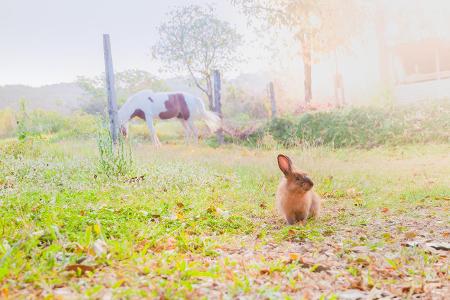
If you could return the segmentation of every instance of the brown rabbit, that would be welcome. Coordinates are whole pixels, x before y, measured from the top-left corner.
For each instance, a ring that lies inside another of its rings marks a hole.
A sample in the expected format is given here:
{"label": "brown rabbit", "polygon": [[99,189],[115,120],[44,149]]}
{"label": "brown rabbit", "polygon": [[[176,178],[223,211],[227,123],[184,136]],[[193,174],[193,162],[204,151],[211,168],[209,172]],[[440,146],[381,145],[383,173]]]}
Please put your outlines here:
{"label": "brown rabbit", "polygon": [[320,209],[321,199],[315,192],[311,190],[314,184],[313,183],[306,173],[294,169],[290,158],[281,154],[278,157],[278,163],[279,167],[285,176],[281,181],[276,194],[277,206],[280,212],[289,224],[291,225],[301,221],[302,223],[310,217],[314,217],[319,215]]}

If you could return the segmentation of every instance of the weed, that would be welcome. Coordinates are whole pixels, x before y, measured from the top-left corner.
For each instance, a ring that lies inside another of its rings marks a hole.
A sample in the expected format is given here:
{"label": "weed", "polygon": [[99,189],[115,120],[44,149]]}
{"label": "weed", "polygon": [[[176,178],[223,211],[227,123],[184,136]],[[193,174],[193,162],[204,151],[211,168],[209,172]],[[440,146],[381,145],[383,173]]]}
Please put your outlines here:
{"label": "weed", "polygon": [[132,156],[130,144],[126,142],[125,138],[120,134],[116,143],[113,142],[112,137],[107,122],[103,120],[99,122],[97,133],[97,145],[99,153],[99,171],[109,177],[114,177],[130,175],[132,174],[135,168]]}

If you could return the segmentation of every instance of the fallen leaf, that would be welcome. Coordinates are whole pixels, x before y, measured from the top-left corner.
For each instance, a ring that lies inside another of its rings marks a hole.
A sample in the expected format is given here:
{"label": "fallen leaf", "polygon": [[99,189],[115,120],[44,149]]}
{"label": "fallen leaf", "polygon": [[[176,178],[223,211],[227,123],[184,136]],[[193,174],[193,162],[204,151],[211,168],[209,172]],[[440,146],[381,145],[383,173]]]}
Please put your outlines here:
{"label": "fallen leaf", "polygon": [[405,237],[408,239],[412,239],[416,237],[417,236],[416,232],[412,231],[407,232],[405,233]]}
{"label": "fallen leaf", "polygon": [[65,270],[68,271],[81,272],[79,273],[83,274],[89,271],[89,272],[93,272],[95,270],[95,266],[92,266],[80,264],[74,264],[66,266]]}
{"label": "fallen leaf", "polygon": [[260,271],[260,275],[265,275],[270,274],[270,270],[268,269],[261,269]]}
{"label": "fallen leaf", "polygon": [[337,294],[338,298],[342,300],[353,300],[366,299],[368,294],[359,290],[352,289]]}
{"label": "fallen leaf", "polygon": [[9,291],[7,287],[5,287],[1,289],[1,293],[0,294],[2,299],[7,299],[9,295]]}
{"label": "fallen leaf", "polygon": [[450,249],[450,243],[444,242],[430,242],[425,244],[426,247],[430,247],[437,250],[442,250],[449,251]]}
{"label": "fallen leaf", "polygon": [[352,248],[351,247],[351,251],[357,253],[365,253],[369,252],[369,248],[365,246],[356,246]]}
{"label": "fallen leaf", "polygon": [[294,261],[294,260],[298,260],[300,259],[300,255],[297,253],[289,253],[289,258]]}
{"label": "fallen leaf", "polygon": [[329,270],[329,268],[318,264],[316,264],[314,265],[310,268],[311,273],[312,272],[322,272],[328,270]]}
{"label": "fallen leaf", "polygon": [[94,224],[93,229],[96,234],[99,235],[101,234],[101,228],[99,223],[95,223],[97,224]]}
{"label": "fallen leaf", "polygon": [[390,212],[388,211],[390,210],[386,207],[384,207],[384,209],[383,207],[381,211],[384,213]]}

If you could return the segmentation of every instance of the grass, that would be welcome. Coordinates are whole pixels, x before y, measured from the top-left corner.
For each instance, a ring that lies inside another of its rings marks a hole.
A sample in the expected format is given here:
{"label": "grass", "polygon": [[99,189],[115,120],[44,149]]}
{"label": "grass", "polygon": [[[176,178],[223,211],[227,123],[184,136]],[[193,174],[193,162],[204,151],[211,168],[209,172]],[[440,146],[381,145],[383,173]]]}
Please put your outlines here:
{"label": "grass", "polygon": [[450,128],[450,100],[430,103],[419,103],[407,106],[359,107],[348,107],[337,110],[304,113],[299,116],[294,116],[277,118],[271,121],[250,136],[246,143],[253,144],[264,144],[267,135],[277,143],[289,147],[294,147],[300,145],[324,145],[336,148],[347,147],[372,148],[384,145],[404,145],[416,143],[448,143]]}
{"label": "grass", "polygon": [[220,149],[198,146],[167,145],[158,151],[146,143],[133,145],[136,168],[134,177],[109,177],[97,170],[98,156],[95,142],[88,140],[67,140],[63,142],[38,138],[22,141],[0,140],[0,297],[21,298],[98,298],[112,296],[116,298],[231,298],[238,297],[261,298],[335,298],[348,289],[357,290],[361,293],[381,291],[402,297],[444,295],[448,286],[448,255],[422,247],[406,247],[406,242],[441,241],[449,238],[449,203],[450,161],[448,144],[384,147],[367,150],[343,148],[334,151],[323,147],[286,150],[299,167],[308,171],[315,182],[317,192],[326,198],[321,219],[309,221],[305,226],[286,226],[274,210],[274,194],[280,175],[274,158],[277,152],[251,149],[230,145]]}

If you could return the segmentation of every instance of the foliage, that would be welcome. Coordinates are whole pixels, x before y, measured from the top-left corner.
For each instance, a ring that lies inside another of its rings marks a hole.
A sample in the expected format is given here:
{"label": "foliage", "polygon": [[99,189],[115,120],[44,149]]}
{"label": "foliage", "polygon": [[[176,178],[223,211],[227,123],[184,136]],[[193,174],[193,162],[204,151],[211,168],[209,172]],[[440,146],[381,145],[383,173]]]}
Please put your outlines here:
{"label": "foliage", "polygon": [[286,28],[292,31],[296,39],[301,42],[305,35],[308,35],[308,43],[314,53],[326,53],[334,50],[339,47],[347,46],[351,38],[361,30],[364,22],[363,18],[365,14],[364,6],[358,0],[303,0],[299,1],[295,0],[236,0],[231,2],[233,2],[241,7],[245,13],[251,17],[263,18],[273,26]]}
{"label": "foliage", "polygon": [[123,135],[119,135],[118,140],[116,144],[113,142],[108,123],[104,120],[98,125],[97,134],[97,145],[99,153],[99,171],[109,177],[117,177],[126,176],[132,174],[134,170],[134,162],[132,156],[130,144],[125,141]]}
{"label": "foliage", "polygon": [[385,144],[398,145],[414,143],[441,142],[450,142],[450,121],[450,103],[446,102],[440,104],[431,104],[408,107],[373,107],[349,108],[325,112],[306,113],[297,118],[279,118],[270,122],[248,139],[254,145],[268,133],[282,146],[295,146],[300,144],[315,145],[328,145],[334,147],[349,147],[353,146],[370,148]]}
{"label": "foliage", "polygon": [[[30,137],[41,137],[45,138],[50,137],[54,140],[73,138],[87,137],[94,136],[95,130],[95,121],[92,116],[82,113],[78,113],[70,115],[62,115],[59,113],[49,111],[37,110],[27,112],[24,105],[15,115],[12,111],[6,110],[0,111],[0,124],[8,124],[7,130],[0,136],[9,137],[16,136],[20,140],[24,140]],[[18,120],[13,122],[10,120]]]}
{"label": "foliage", "polygon": [[[117,100],[119,105],[125,102],[129,96],[141,90],[148,89],[158,91],[166,91],[168,88],[164,81],[157,78],[151,74],[145,71],[134,69],[115,73],[115,77]],[[86,93],[90,99],[86,103],[83,108],[84,111],[90,114],[103,114],[106,110],[107,104],[106,106],[107,97],[105,87],[105,75],[104,74],[91,78],[80,76],[77,80],[78,84]]]}
{"label": "foliage", "polygon": [[305,82],[305,100],[308,104],[312,97],[311,87],[312,85],[311,66],[318,58],[318,54],[332,52],[340,48],[345,48],[349,46],[350,42],[355,35],[359,34],[363,26],[365,19],[365,8],[360,1],[354,0],[264,0],[232,0],[231,2],[241,7],[246,14],[251,17],[262,20],[273,28],[282,28],[290,31],[294,40],[298,43],[304,66]]}
{"label": "foliage", "polygon": [[222,109],[224,117],[229,119],[238,120],[249,121],[255,119],[265,119],[269,117],[268,100],[261,96],[255,95],[248,92],[241,88],[235,86],[231,84],[226,84],[224,94],[223,92],[223,97],[225,100],[223,104]]}
{"label": "foliage", "polygon": [[29,122],[29,118],[26,111],[25,101],[21,100],[20,104],[20,108],[18,113],[17,116],[17,136],[18,140],[25,140],[28,134],[27,126]]}
{"label": "foliage", "polygon": [[198,88],[208,97],[210,109],[213,109],[212,95],[213,95],[211,74],[213,70],[227,71],[238,58],[235,51],[241,41],[241,37],[230,24],[217,18],[211,6],[203,7],[196,5],[188,5],[171,11],[166,17],[167,21],[159,27],[159,32],[160,38],[157,44],[153,48],[153,53],[155,57],[163,61],[167,64],[167,69],[171,71],[175,70],[180,71],[187,72]]}
{"label": "foliage", "polygon": [[0,137],[8,137],[14,135],[17,125],[17,116],[15,112],[11,109],[3,109],[5,110],[0,110]]}

